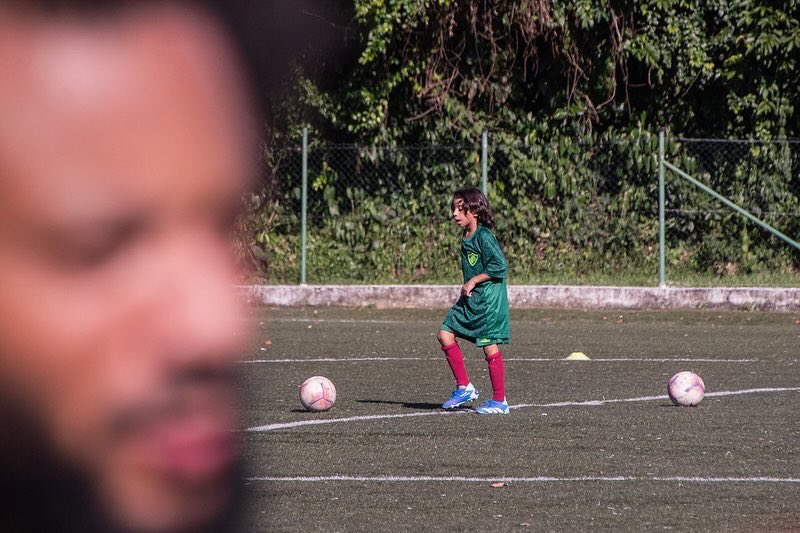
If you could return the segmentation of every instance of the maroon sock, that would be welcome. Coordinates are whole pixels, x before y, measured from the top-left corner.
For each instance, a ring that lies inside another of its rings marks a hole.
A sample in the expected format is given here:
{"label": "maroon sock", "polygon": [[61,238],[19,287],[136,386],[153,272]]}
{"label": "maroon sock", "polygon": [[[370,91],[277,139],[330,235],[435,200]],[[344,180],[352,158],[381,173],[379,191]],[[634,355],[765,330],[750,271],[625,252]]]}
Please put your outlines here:
{"label": "maroon sock", "polygon": [[502,352],[497,352],[494,354],[485,356],[488,364],[488,369],[493,391],[493,400],[498,401],[505,401],[506,396],[504,364],[502,357]]}
{"label": "maroon sock", "polygon": [[465,366],[463,354],[457,341],[448,346],[444,346],[441,348],[445,353],[447,361],[459,387],[462,386],[466,386],[470,383],[467,371]]}

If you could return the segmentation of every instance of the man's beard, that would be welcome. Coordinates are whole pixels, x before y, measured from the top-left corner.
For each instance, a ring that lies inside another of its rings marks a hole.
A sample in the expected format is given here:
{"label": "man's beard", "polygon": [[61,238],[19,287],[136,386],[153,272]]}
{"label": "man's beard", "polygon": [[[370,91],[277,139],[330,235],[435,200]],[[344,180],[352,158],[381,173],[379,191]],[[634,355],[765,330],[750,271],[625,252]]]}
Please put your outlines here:
{"label": "man's beard", "polygon": [[[101,533],[122,533],[130,530],[117,523],[100,502],[90,476],[80,468],[59,457],[32,411],[0,394],[0,494],[0,531],[47,531]],[[230,473],[230,482],[233,487],[233,496],[214,521],[200,531],[217,532],[236,531],[241,529],[242,491],[242,468],[240,460]]]}

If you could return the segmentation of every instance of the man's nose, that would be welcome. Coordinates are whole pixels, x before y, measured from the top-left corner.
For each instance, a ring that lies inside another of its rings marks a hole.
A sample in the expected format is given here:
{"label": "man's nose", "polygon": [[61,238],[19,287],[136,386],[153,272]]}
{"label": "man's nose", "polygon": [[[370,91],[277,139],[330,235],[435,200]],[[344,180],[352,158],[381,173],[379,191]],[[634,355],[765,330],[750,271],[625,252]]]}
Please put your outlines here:
{"label": "man's nose", "polygon": [[202,236],[183,243],[175,253],[175,263],[163,296],[163,310],[160,318],[165,321],[166,329],[162,329],[167,344],[165,348],[178,363],[188,363],[214,366],[233,362],[241,357],[245,342],[244,319],[244,305],[235,288],[236,271],[229,247],[222,243]]}

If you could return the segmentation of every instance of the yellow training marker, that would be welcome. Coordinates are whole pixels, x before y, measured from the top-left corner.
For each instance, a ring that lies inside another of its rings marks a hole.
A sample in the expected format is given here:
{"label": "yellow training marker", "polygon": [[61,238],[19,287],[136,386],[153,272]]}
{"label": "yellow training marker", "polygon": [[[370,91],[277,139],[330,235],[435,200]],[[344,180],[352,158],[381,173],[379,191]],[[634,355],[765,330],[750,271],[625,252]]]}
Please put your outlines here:
{"label": "yellow training marker", "polygon": [[567,360],[590,360],[590,358],[583,353],[581,352],[574,352],[569,355],[569,356],[564,359]]}

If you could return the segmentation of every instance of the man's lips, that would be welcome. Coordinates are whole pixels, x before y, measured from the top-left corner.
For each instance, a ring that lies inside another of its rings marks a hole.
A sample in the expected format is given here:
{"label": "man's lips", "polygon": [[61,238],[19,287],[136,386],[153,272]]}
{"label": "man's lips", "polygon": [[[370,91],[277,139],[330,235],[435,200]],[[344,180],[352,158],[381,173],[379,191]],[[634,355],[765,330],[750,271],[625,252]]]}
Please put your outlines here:
{"label": "man's lips", "polygon": [[194,425],[179,425],[166,428],[161,445],[162,459],[167,471],[171,471],[180,476],[191,478],[213,476],[220,473],[231,465],[237,456],[236,435],[231,427],[205,427]]}
{"label": "man's lips", "polygon": [[131,435],[135,456],[143,463],[167,475],[187,481],[201,481],[216,478],[225,473],[238,459],[238,440],[231,418],[214,413],[193,413],[182,416],[164,419]]}

